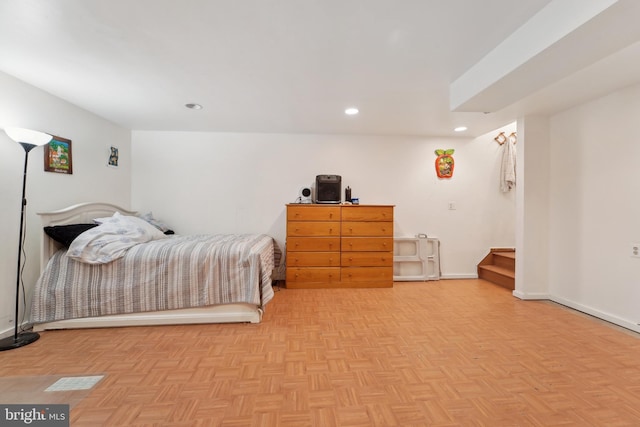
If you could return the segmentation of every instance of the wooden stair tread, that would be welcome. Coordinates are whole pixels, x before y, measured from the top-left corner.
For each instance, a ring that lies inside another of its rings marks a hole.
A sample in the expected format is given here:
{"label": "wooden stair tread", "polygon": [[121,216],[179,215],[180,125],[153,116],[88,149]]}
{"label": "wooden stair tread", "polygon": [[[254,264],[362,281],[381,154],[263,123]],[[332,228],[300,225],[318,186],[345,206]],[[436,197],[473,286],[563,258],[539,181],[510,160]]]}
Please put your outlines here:
{"label": "wooden stair tread", "polygon": [[492,248],[489,253],[477,266],[478,277],[511,290],[515,290],[515,266],[516,268],[515,250],[511,248]]}
{"label": "wooden stair tread", "polygon": [[515,260],[515,251],[510,251],[508,252],[493,252],[494,257],[495,256],[499,256],[507,258],[510,258]]}
{"label": "wooden stair tread", "polygon": [[481,265],[477,267],[480,269],[491,271],[511,278],[515,278],[515,273],[513,270],[506,268],[490,264],[491,265]]}

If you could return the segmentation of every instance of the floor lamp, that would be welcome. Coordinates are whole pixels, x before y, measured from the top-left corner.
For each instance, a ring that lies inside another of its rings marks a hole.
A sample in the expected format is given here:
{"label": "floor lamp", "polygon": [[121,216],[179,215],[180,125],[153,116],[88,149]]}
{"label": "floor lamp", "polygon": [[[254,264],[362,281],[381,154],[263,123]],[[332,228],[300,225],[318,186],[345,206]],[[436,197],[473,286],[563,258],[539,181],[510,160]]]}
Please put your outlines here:
{"label": "floor lamp", "polygon": [[19,237],[15,302],[14,335],[0,340],[0,351],[8,350],[25,346],[35,341],[39,338],[39,334],[35,332],[19,332],[19,298],[20,294],[21,274],[22,247],[24,236],[24,225],[26,202],[26,186],[28,155],[31,150],[37,146],[47,144],[52,138],[52,136],[41,132],[19,128],[5,128],[4,130],[10,138],[21,145],[25,151],[21,206],[20,226]]}

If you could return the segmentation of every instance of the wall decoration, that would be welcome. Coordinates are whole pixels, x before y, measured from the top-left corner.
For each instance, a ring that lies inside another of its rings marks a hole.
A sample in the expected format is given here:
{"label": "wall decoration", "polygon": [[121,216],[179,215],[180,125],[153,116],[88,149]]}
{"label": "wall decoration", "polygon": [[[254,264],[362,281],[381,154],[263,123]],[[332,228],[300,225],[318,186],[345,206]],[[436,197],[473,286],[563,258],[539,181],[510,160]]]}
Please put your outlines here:
{"label": "wall decoration", "polygon": [[500,132],[494,139],[499,145],[503,145],[507,140],[507,138],[504,132]]}
{"label": "wall decoration", "polygon": [[454,160],[452,156],[455,150],[453,149],[444,150],[438,149],[434,151],[437,156],[435,163],[436,172],[439,178],[451,178],[453,174],[454,168]]}
{"label": "wall decoration", "polygon": [[44,171],[68,174],[72,174],[72,141],[68,139],[56,136],[53,136],[52,140],[44,147]]}
{"label": "wall decoration", "polygon": [[119,155],[118,148],[116,147],[111,146],[110,149],[110,153],[108,161],[108,166],[114,167],[118,167],[118,163]]}
{"label": "wall decoration", "polygon": [[506,141],[510,141],[511,143],[516,144],[517,140],[517,133],[513,132],[507,137],[504,132],[500,132],[494,139],[499,145],[503,145]]}

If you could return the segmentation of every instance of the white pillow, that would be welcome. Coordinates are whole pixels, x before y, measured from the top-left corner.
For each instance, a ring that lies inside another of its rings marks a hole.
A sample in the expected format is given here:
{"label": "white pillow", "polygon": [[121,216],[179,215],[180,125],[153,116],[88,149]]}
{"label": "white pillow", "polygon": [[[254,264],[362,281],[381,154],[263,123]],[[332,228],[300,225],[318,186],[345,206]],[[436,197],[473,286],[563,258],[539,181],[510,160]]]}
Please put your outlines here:
{"label": "white pillow", "polygon": [[128,249],[138,244],[168,237],[155,227],[142,219],[131,216],[124,216],[117,212],[112,217],[95,219],[100,225],[83,233],[74,240],[67,251],[67,256],[82,262],[93,264],[103,264],[108,263],[123,256]]}

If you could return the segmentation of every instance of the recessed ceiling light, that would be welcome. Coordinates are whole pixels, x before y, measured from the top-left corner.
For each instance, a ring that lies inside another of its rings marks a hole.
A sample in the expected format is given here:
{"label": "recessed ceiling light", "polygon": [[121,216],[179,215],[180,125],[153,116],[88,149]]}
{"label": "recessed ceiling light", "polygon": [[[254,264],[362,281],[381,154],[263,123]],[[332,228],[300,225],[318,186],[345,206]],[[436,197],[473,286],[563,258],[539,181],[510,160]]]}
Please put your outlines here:
{"label": "recessed ceiling light", "polygon": [[465,126],[459,126],[454,129],[455,132],[461,132],[467,130],[467,127]]}
{"label": "recessed ceiling light", "polygon": [[350,115],[356,115],[360,112],[359,111],[358,109],[354,107],[350,107],[350,108],[345,109],[345,114]]}
{"label": "recessed ceiling light", "polygon": [[199,110],[203,108],[202,105],[194,103],[189,103],[184,105],[190,109]]}

